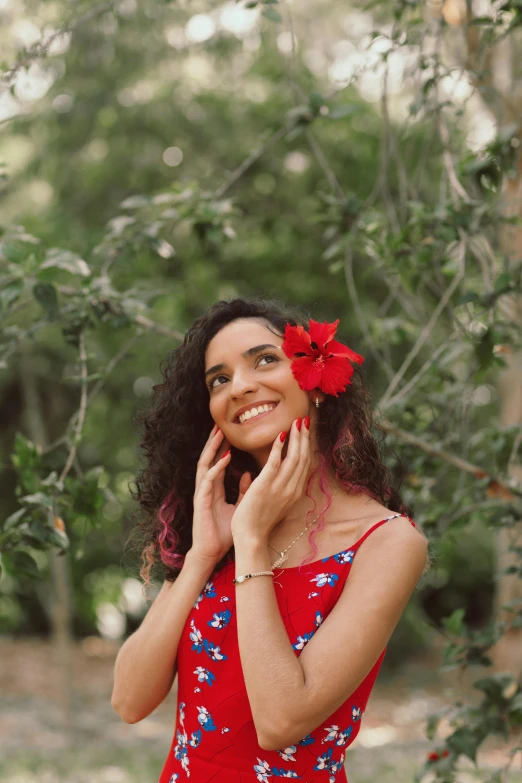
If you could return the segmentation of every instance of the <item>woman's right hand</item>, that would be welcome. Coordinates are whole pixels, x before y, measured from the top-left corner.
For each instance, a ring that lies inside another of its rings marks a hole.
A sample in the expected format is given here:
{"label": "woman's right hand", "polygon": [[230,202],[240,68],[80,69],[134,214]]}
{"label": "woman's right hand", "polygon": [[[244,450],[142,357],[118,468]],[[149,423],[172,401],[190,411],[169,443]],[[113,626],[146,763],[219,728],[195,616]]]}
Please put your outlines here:
{"label": "woman's right hand", "polygon": [[226,502],[224,483],[225,470],[231,459],[230,451],[225,455],[229,445],[221,430],[214,426],[198,460],[193,504],[194,508],[191,553],[206,561],[218,563],[234,544],[231,529],[231,521],[236,509],[252,480],[250,474],[246,473],[241,477],[239,488],[239,496],[236,504],[230,504]]}

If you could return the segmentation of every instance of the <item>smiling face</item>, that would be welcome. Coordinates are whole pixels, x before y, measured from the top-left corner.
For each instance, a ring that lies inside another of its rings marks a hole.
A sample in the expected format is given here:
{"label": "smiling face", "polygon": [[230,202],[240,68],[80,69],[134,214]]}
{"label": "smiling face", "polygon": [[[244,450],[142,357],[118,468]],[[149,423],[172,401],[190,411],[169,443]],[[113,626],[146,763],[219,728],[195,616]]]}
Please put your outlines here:
{"label": "smiling face", "polygon": [[[291,371],[291,361],[280,348],[284,339],[251,317],[234,321],[222,328],[208,344],[205,357],[206,382],[209,393],[209,405],[211,416],[230,444],[253,455],[261,466],[265,463],[277,435],[284,430],[288,431],[296,418],[312,415],[311,402],[317,396],[322,400],[324,395],[320,392],[305,392],[300,388]],[[237,417],[244,411],[265,404],[273,410],[262,412],[243,421]]]}

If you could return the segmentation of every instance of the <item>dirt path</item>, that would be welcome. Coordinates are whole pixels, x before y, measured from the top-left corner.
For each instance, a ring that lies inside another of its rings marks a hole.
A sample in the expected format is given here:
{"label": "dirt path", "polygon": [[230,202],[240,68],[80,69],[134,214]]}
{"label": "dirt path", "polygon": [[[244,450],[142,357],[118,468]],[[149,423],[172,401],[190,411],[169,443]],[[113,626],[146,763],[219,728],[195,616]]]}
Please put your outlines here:
{"label": "dirt path", "polygon": [[[75,644],[73,657],[72,718],[65,727],[60,697],[60,679],[50,643],[39,640],[0,640],[0,757],[4,763],[1,779],[13,783],[21,778],[13,770],[25,769],[23,782],[37,781],[47,783],[94,780],[103,783],[128,783],[134,780],[151,780],[166,756],[171,741],[176,710],[176,688],[151,716],[137,724],[127,725],[115,714],[110,705],[113,668],[119,645],[92,637]],[[425,735],[426,718],[432,713],[452,704],[459,697],[478,701],[480,694],[470,689],[470,684],[484,669],[459,678],[453,671],[440,676],[440,651],[433,649],[430,654],[409,663],[402,672],[390,676],[381,671],[367,708],[359,735],[349,751],[346,762],[351,783],[409,783],[432,748]],[[490,740],[479,756],[479,766],[484,769],[496,769],[507,761],[508,746]],[[73,775],[71,770],[76,764],[99,769],[99,777],[87,778]],[[473,775],[473,765],[464,761],[458,783],[480,779]],[[69,771],[63,779],[44,764],[64,762]],[[126,762],[136,770],[140,760],[151,759],[136,779],[126,769]],[[520,752],[511,769],[522,769],[522,755]],[[442,722],[442,735],[451,732],[451,727]],[[35,766],[35,776],[28,777],[27,767]],[[522,774],[509,780],[522,781]]]}

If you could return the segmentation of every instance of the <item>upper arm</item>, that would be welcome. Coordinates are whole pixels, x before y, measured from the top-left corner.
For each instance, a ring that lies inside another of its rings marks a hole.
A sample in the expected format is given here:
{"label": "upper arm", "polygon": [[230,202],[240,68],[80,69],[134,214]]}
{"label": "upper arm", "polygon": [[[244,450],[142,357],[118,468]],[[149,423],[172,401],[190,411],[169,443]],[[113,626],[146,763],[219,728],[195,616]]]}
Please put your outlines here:
{"label": "upper arm", "polygon": [[[166,601],[170,591],[172,588],[175,582],[165,580],[152,605],[147,616],[153,612],[153,610],[160,611]],[[171,683],[169,689],[170,692],[178,671],[178,660],[176,655],[173,668]]]}
{"label": "upper arm", "polygon": [[399,518],[392,524],[383,525],[372,533],[356,554],[342,593],[333,609],[306,646],[298,659],[303,669],[304,679],[304,696],[298,705],[291,705],[292,717],[285,730],[285,747],[298,741],[315,729],[344,703],[357,688],[371,670],[384,650],[422,574],[426,561],[428,541],[406,518]]}
{"label": "upper arm", "polygon": [[[155,597],[142,622],[141,627],[143,627],[148,623],[150,623],[156,614],[160,614],[171,590],[175,582],[164,580],[163,584]],[[172,688],[177,672],[178,665],[177,656],[176,657],[173,670],[172,678],[169,690]]]}

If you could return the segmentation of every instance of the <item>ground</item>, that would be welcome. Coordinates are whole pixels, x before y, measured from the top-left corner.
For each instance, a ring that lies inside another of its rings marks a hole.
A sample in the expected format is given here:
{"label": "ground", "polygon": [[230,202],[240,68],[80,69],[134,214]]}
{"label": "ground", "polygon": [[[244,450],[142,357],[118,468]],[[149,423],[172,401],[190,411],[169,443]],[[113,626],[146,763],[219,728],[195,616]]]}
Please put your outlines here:
{"label": "ground", "polygon": [[[176,709],[176,694],[174,690],[160,707],[148,718],[134,725],[124,723],[110,706],[113,667],[118,645],[92,637],[75,644],[71,664],[73,691],[69,712],[59,697],[61,677],[68,674],[55,665],[52,645],[46,641],[0,639],[0,780],[4,783],[156,783],[170,745]],[[421,769],[427,754],[437,744],[426,741],[425,730],[427,716],[464,696],[476,702],[480,695],[469,687],[472,680],[485,674],[484,668],[461,677],[453,671],[440,675],[441,651],[435,647],[390,676],[381,671],[365,713],[360,733],[347,754],[346,769],[349,783],[413,783],[415,772]],[[456,783],[469,783],[489,780],[491,773],[507,764],[509,748],[516,744],[514,740],[507,744],[491,738],[478,757],[478,770],[467,760],[461,758]],[[522,755],[519,751],[504,783],[522,783]],[[442,724],[442,737],[451,731],[450,726]]]}

